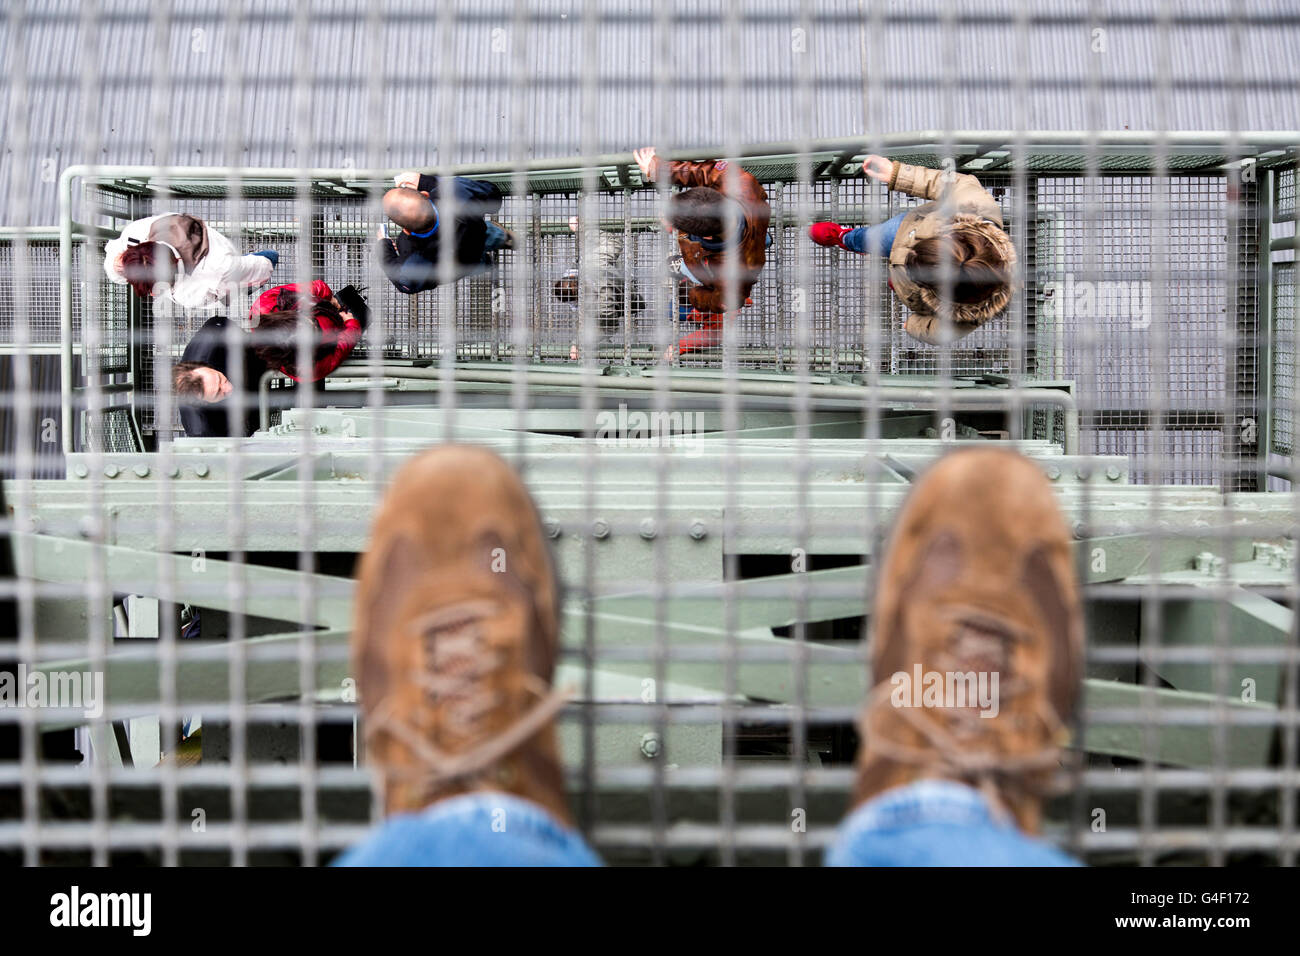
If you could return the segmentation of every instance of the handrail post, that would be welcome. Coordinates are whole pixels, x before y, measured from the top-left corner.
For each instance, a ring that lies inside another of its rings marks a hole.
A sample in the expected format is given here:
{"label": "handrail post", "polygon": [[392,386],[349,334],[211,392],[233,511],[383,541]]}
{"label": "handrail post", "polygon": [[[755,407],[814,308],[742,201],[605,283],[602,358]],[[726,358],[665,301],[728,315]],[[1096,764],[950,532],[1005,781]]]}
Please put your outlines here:
{"label": "handrail post", "polygon": [[259,430],[264,431],[270,427],[270,382],[277,377],[282,377],[282,373],[275,369],[269,369],[260,376],[258,387]]}
{"label": "handrail post", "polygon": [[72,406],[73,388],[73,358],[74,352],[72,314],[72,252],[73,232],[71,186],[73,178],[80,174],[82,167],[72,166],[64,170],[60,177],[58,198],[60,211],[59,243],[60,329],[61,441],[63,452],[67,454],[73,453],[73,410]]}

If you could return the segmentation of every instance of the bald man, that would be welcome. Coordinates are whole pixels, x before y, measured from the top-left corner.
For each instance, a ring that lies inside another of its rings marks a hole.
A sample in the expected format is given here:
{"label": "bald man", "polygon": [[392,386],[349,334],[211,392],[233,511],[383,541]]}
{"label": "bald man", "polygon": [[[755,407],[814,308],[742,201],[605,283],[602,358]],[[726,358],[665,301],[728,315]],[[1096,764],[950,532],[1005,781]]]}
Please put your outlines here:
{"label": "bald man", "polygon": [[[458,177],[435,177],[413,172],[404,172],[395,178],[395,188],[388,190],[383,199],[384,212],[393,225],[380,228],[378,253],[386,275],[402,293],[415,294],[435,287],[447,277],[452,281],[480,271],[491,263],[490,254],[496,250],[513,248],[513,235],[498,224],[484,217],[497,213],[502,203],[502,194],[495,184]],[[445,274],[440,263],[444,229],[454,229],[452,244],[455,260]],[[439,197],[453,195],[455,203],[454,215],[444,218],[439,211]]]}

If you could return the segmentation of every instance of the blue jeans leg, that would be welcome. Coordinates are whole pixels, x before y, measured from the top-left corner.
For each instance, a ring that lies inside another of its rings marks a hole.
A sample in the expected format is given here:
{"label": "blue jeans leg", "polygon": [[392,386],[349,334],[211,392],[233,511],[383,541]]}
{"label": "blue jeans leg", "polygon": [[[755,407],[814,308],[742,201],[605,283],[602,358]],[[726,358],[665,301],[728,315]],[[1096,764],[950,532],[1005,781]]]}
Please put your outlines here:
{"label": "blue jeans leg", "polygon": [[576,831],[570,829],[537,804],[502,792],[485,791],[440,800],[421,812],[394,815],[377,827],[365,840],[341,854],[332,865],[353,867],[390,866],[445,866],[580,867],[601,865],[599,859]]}
{"label": "blue jeans leg", "polygon": [[486,224],[487,231],[485,239],[484,250],[486,254],[503,248],[508,238],[507,231],[489,220]]}
{"label": "blue jeans leg", "polygon": [[1027,866],[1040,867],[1079,866],[1078,862],[1050,845],[1022,833],[1012,821],[995,816],[981,793],[961,783],[938,780],[925,780],[886,791],[857,808],[843,821],[824,860],[827,866]]}
{"label": "blue jeans leg", "polygon": [[859,254],[867,254],[888,255],[891,251],[894,240],[906,213],[900,213],[890,219],[869,227],[858,227],[849,231],[843,236],[842,241],[846,248]]}
{"label": "blue jeans leg", "polygon": [[851,251],[860,254],[866,254],[866,249],[865,245],[866,239],[867,227],[857,227],[845,233],[841,240],[845,247]]}

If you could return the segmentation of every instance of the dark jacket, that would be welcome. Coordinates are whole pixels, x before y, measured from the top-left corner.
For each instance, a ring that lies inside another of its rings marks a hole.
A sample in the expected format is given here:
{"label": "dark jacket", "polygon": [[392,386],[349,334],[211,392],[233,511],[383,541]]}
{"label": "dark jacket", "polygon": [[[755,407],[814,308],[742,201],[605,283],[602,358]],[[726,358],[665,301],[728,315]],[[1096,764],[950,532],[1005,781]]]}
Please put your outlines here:
{"label": "dark jacket", "polygon": [[267,369],[248,346],[248,333],[224,316],[214,316],[206,321],[187,345],[181,360],[215,368],[237,385],[227,341],[227,328],[234,326],[236,339],[242,343],[236,361],[243,363],[244,424],[241,434],[232,436],[228,410],[235,399],[234,393],[217,403],[180,404],[179,413],[186,435],[192,437],[246,437],[256,431],[259,423],[258,388],[261,376]]}
{"label": "dark jacket", "polygon": [[[483,263],[487,228],[483,216],[495,214],[502,204],[502,194],[495,184],[454,176],[450,183],[456,200],[454,248],[456,261],[452,274],[455,280],[475,269]],[[386,275],[399,290],[407,294],[414,294],[435,288],[441,280],[439,263],[443,238],[441,233],[449,224],[440,219],[435,232],[427,237],[417,237],[405,232],[378,241],[378,254]],[[435,207],[447,186],[447,180],[421,174],[417,189],[428,194]]]}
{"label": "dark jacket", "polygon": [[[703,284],[689,288],[690,305],[702,313],[719,314],[742,308],[765,264],[765,253],[771,212],[765,190],[753,175],[738,166],[730,175],[726,159],[703,162],[674,161],[669,164],[671,183],[686,187],[711,187],[739,204],[744,216],[743,234],[734,254],[727,248],[709,249],[685,235],[678,234],[679,249],[686,267]],[[734,271],[734,289],[732,301],[726,301],[727,282]],[[657,180],[663,164],[657,158],[651,178]],[[734,177],[734,189],[729,183]]]}

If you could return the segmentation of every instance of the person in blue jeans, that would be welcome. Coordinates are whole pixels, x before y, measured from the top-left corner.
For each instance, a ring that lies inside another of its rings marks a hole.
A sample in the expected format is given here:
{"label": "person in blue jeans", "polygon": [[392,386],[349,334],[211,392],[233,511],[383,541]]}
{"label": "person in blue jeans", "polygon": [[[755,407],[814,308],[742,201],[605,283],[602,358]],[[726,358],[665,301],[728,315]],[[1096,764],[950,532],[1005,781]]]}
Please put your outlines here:
{"label": "person in blue jeans", "polygon": [[910,210],[906,210],[878,224],[853,228],[841,226],[831,222],[819,222],[810,227],[810,235],[820,245],[838,245],[857,254],[889,255],[899,228]]}
{"label": "person in blue jeans", "polygon": [[876,226],[853,228],[830,221],[815,222],[809,226],[809,237],[817,245],[885,256],[889,287],[910,311],[902,330],[913,339],[931,345],[948,345],[974,332],[1005,312],[1018,285],[1017,256],[997,200],[974,175],[912,165],[873,154],[866,157],[862,165],[863,174],[892,190],[927,200]]}
{"label": "person in blue jeans", "polygon": [[[438,177],[407,170],[394,178],[395,186],[383,196],[383,210],[394,228],[386,224],[378,230],[377,255],[385,274],[399,291],[411,295],[437,287],[442,281],[453,281],[485,271],[492,264],[492,253],[515,247],[513,234],[488,217],[498,212],[503,202],[499,188],[493,183],[460,177]],[[441,261],[443,246],[448,243],[454,260],[448,265]]]}
{"label": "person in blue jeans", "polygon": [[[1081,681],[1083,631],[1070,538],[1047,479],[1038,467],[1011,450],[979,449],[947,454],[921,478],[904,504],[877,575],[870,644],[875,685],[862,711],[853,805],[824,857],[830,866],[1066,866],[1076,861],[1035,837]],[[555,740],[554,718],[565,699],[550,688],[558,641],[559,588],[545,535],[531,499],[514,470],[486,449],[449,445],[425,452],[402,468],[381,505],[359,575],[352,648],[362,708],[366,755],[380,776],[387,820],[334,862],[340,866],[596,866],[601,862],[572,824]]]}

